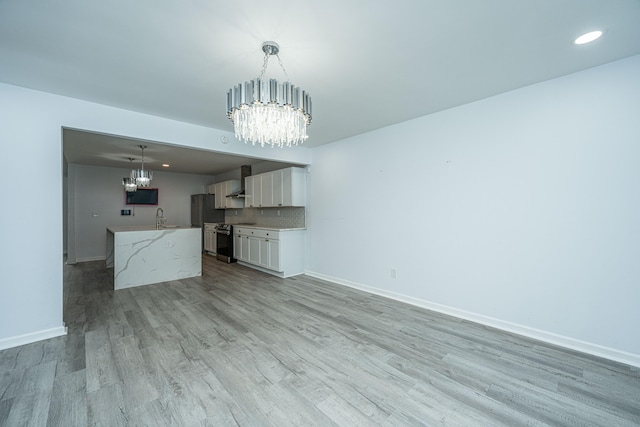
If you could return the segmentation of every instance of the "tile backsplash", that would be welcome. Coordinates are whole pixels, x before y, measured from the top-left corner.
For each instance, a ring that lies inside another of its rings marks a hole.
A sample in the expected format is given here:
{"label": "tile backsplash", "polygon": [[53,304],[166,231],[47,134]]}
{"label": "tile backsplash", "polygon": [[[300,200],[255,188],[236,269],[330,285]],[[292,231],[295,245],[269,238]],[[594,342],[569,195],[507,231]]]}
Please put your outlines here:
{"label": "tile backsplash", "polygon": [[227,209],[225,212],[225,223],[230,224],[252,224],[272,227],[295,228],[301,228],[306,227],[305,212],[305,207],[285,207],[281,208],[256,208],[234,209]]}

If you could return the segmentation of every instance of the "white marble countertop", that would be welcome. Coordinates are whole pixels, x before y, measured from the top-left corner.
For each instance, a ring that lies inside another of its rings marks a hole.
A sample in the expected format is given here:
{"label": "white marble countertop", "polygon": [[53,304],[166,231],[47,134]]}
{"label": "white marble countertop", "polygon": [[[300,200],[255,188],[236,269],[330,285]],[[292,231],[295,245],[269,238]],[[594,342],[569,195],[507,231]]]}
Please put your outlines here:
{"label": "white marble countertop", "polygon": [[190,229],[194,228],[199,229],[200,227],[185,226],[173,225],[164,225],[157,230],[155,225],[138,225],[136,226],[113,226],[107,227],[108,230],[115,233],[118,232],[146,231],[166,231],[186,229]]}
{"label": "white marble countertop", "polygon": [[230,224],[235,228],[246,228],[263,229],[270,230],[285,231],[289,231],[306,230],[306,227],[300,227],[294,228],[290,227],[286,227],[268,226],[252,224]]}

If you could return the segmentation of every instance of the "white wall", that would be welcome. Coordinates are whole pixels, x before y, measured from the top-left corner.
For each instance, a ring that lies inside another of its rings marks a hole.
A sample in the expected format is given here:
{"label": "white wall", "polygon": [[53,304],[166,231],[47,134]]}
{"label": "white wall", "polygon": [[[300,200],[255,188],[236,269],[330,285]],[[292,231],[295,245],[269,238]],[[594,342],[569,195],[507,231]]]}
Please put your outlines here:
{"label": "white wall", "polygon": [[[308,269],[312,274],[395,297],[628,362],[640,364],[640,122],[640,55],[623,60],[314,149],[310,185]],[[391,278],[391,269],[396,269],[397,278]]]}
{"label": "white wall", "polygon": [[[631,58],[311,150],[265,150],[235,142],[221,145],[220,136],[234,140],[230,133],[7,85],[0,83],[0,137],[4,162],[1,172],[4,183],[20,177],[21,187],[40,190],[38,204],[26,193],[11,190],[1,213],[4,251],[0,271],[0,349],[62,332],[62,126],[291,163],[310,164],[308,270],[350,284],[372,287],[382,292],[446,307],[481,318],[591,345],[615,356],[627,354],[640,361],[639,265],[640,233],[639,167],[640,55]],[[397,279],[390,279],[389,269],[397,269]]]}
{"label": "white wall", "polygon": [[[74,259],[68,262],[80,262],[105,258],[106,242],[106,227],[114,225],[154,225],[157,208],[162,208],[168,224],[181,225],[190,225],[190,212],[191,194],[207,193],[207,185],[215,182],[215,176],[209,176],[155,171],[150,187],[158,188],[159,198],[159,206],[131,206],[125,204],[122,178],[130,173],[130,169],[101,167],[75,164],[68,164],[74,179],[69,185],[75,201],[72,225],[75,229],[72,253],[76,254]],[[133,216],[120,216],[121,209],[132,209]]]}
{"label": "white wall", "polygon": [[[15,182],[19,176],[21,188],[38,190],[39,198],[36,203],[28,192],[8,190],[4,209],[0,210],[0,220],[3,225],[3,252],[0,273],[0,349],[63,333],[62,304],[63,222],[62,127],[66,127],[149,140],[219,152],[257,157],[267,160],[306,164],[310,162],[310,149],[300,147],[295,150],[265,150],[235,141],[232,133],[170,120],[0,83],[0,138],[4,163],[0,173],[3,182]],[[232,142],[224,145],[219,141],[223,135]]]}

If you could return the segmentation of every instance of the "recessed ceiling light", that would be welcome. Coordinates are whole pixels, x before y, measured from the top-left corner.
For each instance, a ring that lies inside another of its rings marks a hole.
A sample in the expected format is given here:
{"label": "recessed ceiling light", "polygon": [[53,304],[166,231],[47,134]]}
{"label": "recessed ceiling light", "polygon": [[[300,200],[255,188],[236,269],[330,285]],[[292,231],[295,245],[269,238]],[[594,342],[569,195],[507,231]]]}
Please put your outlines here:
{"label": "recessed ceiling light", "polygon": [[166,167],[166,168],[170,167],[170,165],[165,163],[166,164],[162,164],[162,167]]}
{"label": "recessed ceiling light", "polygon": [[574,44],[580,45],[584,44],[589,43],[601,37],[604,31],[598,30],[594,31],[592,31],[584,34],[575,39]]}

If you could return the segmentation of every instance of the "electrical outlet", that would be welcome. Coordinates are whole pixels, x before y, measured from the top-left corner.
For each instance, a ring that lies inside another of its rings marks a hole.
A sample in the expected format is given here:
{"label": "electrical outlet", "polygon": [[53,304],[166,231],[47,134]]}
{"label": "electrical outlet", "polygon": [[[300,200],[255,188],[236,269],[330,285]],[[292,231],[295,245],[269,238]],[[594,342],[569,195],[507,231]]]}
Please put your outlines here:
{"label": "electrical outlet", "polygon": [[394,268],[393,267],[390,271],[390,277],[395,279],[396,277],[396,269]]}

